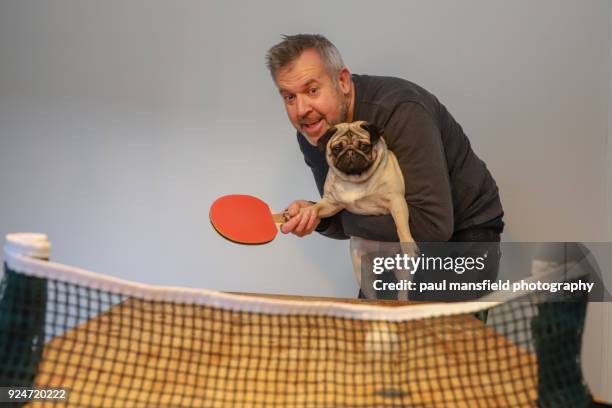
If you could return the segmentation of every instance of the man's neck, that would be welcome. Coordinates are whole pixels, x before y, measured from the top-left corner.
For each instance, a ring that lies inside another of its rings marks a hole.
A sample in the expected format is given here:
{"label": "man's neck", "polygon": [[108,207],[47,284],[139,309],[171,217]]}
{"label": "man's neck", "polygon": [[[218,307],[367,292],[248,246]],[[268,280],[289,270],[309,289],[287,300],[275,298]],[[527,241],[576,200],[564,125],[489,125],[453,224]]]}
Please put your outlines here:
{"label": "man's neck", "polygon": [[355,99],[355,86],[353,81],[351,78],[349,95],[348,96],[349,100],[347,112],[347,118],[346,122],[350,123],[353,122],[354,105]]}

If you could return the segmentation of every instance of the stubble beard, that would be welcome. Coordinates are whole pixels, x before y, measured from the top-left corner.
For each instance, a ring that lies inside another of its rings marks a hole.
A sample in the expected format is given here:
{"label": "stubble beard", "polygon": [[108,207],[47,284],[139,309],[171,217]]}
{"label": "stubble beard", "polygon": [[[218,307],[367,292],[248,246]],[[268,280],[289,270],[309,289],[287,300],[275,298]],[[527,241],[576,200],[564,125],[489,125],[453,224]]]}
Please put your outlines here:
{"label": "stubble beard", "polygon": [[[328,129],[338,124],[343,123],[347,121],[348,113],[348,103],[347,98],[344,97],[344,95],[340,95],[342,96],[339,106],[339,115],[337,119],[335,120],[328,121],[328,117],[324,117],[324,119],[327,123],[329,127]],[[311,142],[311,144],[316,145]]]}
{"label": "stubble beard", "polygon": [[340,123],[343,123],[347,121],[348,111],[348,104],[347,99],[343,97],[342,101],[340,103],[339,108],[340,114],[337,122],[330,124],[330,126],[334,126]]}
{"label": "stubble beard", "polygon": [[340,84],[336,81],[335,86],[337,92],[340,97],[340,101],[339,110],[340,114],[338,120],[334,123],[330,123],[330,126],[334,126],[340,123],[343,123],[347,121],[349,101],[348,102],[349,96],[344,94],[340,88]]}

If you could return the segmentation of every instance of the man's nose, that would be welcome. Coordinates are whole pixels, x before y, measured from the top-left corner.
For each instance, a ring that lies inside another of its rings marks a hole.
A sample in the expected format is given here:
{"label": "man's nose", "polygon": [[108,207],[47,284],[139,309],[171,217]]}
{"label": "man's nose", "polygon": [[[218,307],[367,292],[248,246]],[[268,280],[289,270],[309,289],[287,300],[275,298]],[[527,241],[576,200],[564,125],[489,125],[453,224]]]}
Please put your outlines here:
{"label": "man's nose", "polygon": [[300,118],[303,118],[310,112],[311,108],[309,101],[304,97],[300,95],[297,95],[296,98],[297,113]]}

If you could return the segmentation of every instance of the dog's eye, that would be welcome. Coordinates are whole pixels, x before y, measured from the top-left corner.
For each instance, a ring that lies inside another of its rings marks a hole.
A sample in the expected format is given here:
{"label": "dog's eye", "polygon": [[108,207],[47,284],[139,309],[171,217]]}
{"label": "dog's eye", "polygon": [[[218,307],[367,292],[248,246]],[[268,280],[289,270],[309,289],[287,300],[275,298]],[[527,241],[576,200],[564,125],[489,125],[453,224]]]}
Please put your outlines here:
{"label": "dog's eye", "polygon": [[334,146],[333,145],[332,150],[333,154],[337,155],[338,154],[342,151],[342,145],[338,144]]}
{"label": "dog's eye", "polygon": [[360,150],[364,151],[362,152],[367,152],[371,151],[372,147],[373,146],[369,143],[362,142],[361,144],[360,142]]}

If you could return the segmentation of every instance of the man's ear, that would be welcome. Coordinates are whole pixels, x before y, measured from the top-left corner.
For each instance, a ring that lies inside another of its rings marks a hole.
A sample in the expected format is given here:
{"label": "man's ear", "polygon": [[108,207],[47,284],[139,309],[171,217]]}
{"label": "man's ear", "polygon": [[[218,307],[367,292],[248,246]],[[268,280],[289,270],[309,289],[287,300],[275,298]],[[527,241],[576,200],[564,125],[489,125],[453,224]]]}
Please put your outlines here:
{"label": "man's ear", "polygon": [[368,122],[363,123],[359,126],[370,134],[370,141],[372,145],[375,145],[383,134],[384,132],[382,128],[380,128],[373,124]]}
{"label": "man's ear", "polygon": [[336,133],[337,129],[335,126],[327,130],[325,134],[317,141],[317,145],[320,151],[324,152],[325,154],[327,144],[330,138]]}
{"label": "man's ear", "polygon": [[351,83],[352,81],[351,74],[347,67],[343,67],[339,73],[338,74],[338,84],[340,88],[340,89],[345,95],[348,94],[351,88]]}

